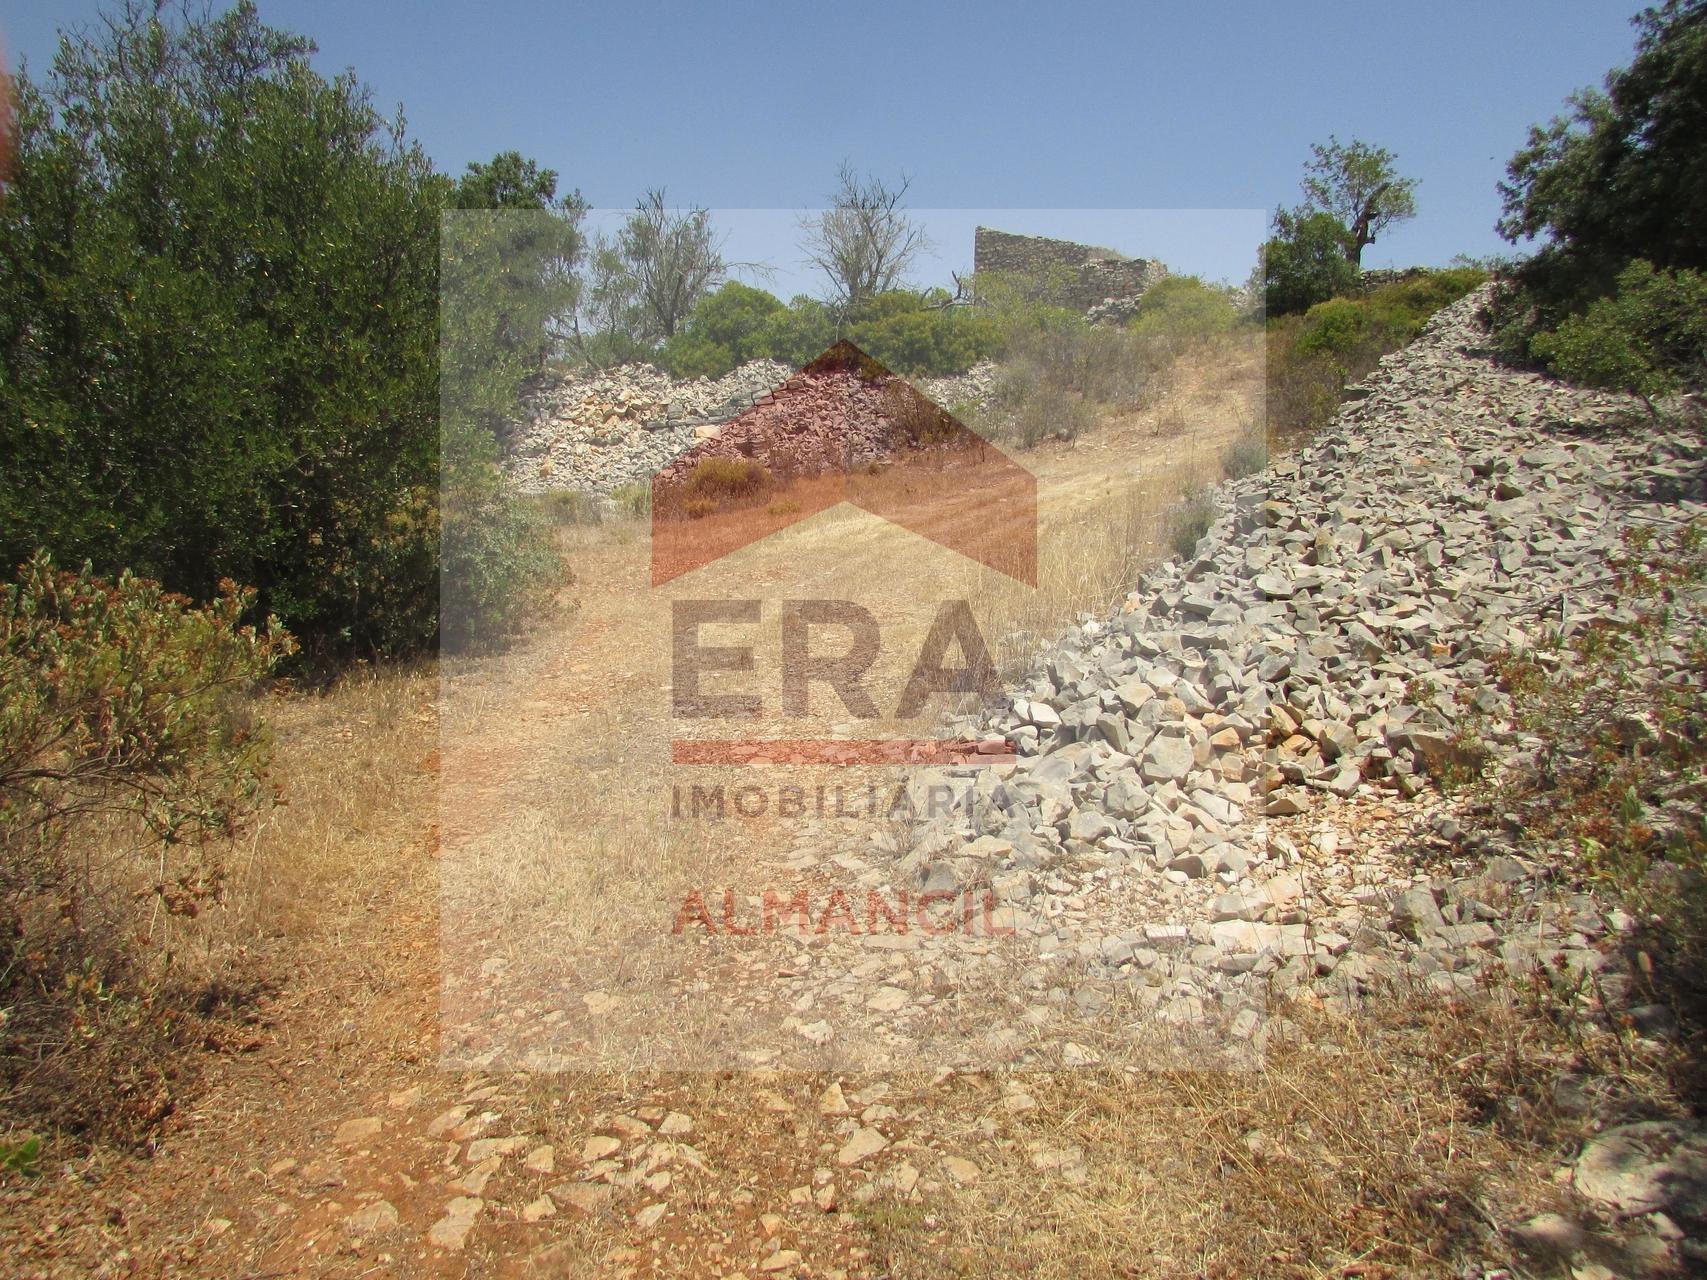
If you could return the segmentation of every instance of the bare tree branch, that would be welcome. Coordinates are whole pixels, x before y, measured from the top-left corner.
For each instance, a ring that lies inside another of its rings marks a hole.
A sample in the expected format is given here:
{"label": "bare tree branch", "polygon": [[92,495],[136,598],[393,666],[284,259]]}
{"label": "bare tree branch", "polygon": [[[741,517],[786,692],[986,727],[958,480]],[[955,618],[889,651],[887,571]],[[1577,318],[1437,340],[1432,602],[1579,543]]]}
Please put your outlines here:
{"label": "bare tree branch", "polygon": [[872,174],[862,178],[847,160],[838,169],[838,188],[831,198],[831,208],[801,221],[806,262],[823,272],[832,292],[832,301],[845,311],[901,284],[914,260],[931,246],[923,230],[906,216],[902,203],[911,181],[904,174],[898,185],[891,187]]}

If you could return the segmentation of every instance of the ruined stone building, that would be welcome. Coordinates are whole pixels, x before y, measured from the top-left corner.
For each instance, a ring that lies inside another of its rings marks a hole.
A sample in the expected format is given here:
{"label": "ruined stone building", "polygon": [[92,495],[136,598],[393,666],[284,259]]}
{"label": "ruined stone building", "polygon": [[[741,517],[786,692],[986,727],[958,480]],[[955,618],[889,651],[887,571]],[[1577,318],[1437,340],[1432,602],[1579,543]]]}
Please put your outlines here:
{"label": "ruined stone building", "polygon": [[1037,278],[1053,278],[1055,303],[1088,313],[1133,310],[1144,291],[1169,273],[1160,260],[1128,257],[1113,250],[1044,237],[1014,234],[980,226],[975,230],[974,273],[1019,274]]}

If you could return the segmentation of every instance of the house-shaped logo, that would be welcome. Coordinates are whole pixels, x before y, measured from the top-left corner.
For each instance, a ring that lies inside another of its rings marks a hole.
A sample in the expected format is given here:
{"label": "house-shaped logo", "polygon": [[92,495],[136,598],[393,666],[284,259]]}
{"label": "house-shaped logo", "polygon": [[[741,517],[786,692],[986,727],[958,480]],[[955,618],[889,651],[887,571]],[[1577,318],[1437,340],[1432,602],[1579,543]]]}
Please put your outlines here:
{"label": "house-shaped logo", "polygon": [[652,584],[660,586],[845,501],[1031,586],[1036,584],[1036,481],[1032,474],[851,342],[841,341],[655,475],[652,485]]}

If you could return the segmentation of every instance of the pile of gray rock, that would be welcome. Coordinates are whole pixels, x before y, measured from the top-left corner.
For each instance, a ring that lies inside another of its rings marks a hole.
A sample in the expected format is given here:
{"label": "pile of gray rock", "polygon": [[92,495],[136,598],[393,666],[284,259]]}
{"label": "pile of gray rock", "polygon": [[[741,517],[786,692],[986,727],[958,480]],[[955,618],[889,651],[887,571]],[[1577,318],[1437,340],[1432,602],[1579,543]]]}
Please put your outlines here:
{"label": "pile of gray rock", "polygon": [[[522,420],[514,425],[506,452],[506,468],[512,484],[522,494],[572,490],[603,494],[633,483],[644,482],[699,441],[715,435],[723,424],[746,412],[796,372],[790,366],[772,360],[750,361],[718,379],[677,380],[648,364],[634,364],[585,375],[555,375],[536,382],[524,397]],[[912,380],[924,394],[946,408],[985,401],[994,380],[994,366],[986,363],[955,377]]]}
{"label": "pile of gray rock", "polygon": [[[1158,566],[1114,616],[1090,619],[1046,650],[1003,708],[958,729],[1006,736],[1019,752],[1015,767],[954,772],[921,784],[953,787],[954,804],[921,826],[897,870],[924,888],[990,885],[1040,958],[1027,983],[1076,998],[1084,977],[1138,988],[1140,1002],[1180,1021],[1261,1004],[1266,992],[1308,985],[1343,1002],[1400,979],[1444,990],[1469,989],[1489,966],[1596,974],[1599,990],[1615,997],[1629,985],[1612,939],[1633,924],[1622,912],[1552,889],[1504,835],[1470,837],[1429,778],[1488,751],[1499,767],[1517,767],[1543,744],[1519,730],[1494,668],[1500,654],[1527,653],[1545,665],[1569,661],[1562,644],[1592,621],[1633,618],[1607,563],[1633,527],[1671,528],[1707,517],[1707,451],[1693,431],[1649,422],[1630,430],[1631,403],[1496,366],[1483,350],[1479,293],[1441,312],[1416,344],[1389,357],[1313,445],[1217,492],[1218,518],[1189,559]],[[1674,605],[1680,620],[1707,607],[1707,596],[1683,593]],[[1700,681],[1683,658],[1654,677]],[[1077,965],[1070,981],[1050,966]]]}

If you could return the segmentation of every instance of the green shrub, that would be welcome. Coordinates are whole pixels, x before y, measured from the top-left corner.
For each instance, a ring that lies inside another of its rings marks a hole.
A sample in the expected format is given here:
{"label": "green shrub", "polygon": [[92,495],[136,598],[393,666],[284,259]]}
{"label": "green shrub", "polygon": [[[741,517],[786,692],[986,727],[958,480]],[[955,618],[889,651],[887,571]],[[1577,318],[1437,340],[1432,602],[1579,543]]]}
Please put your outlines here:
{"label": "green shrub", "polygon": [[446,492],[442,499],[441,578],[439,631],[442,647],[451,651],[492,649],[520,633],[531,619],[543,611],[567,574],[561,557],[553,547],[547,518],[540,510],[493,481],[487,484],[465,483]]}
{"label": "green shrub", "polygon": [[759,354],[799,368],[810,362],[832,345],[840,335],[836,316],[827,304],[804,295],[796,295],[783,311],[773,314],[758,340]]}
{"label": "green shrub", "polygon": [[1621,272],[1614,295],[1596,300],[1583,315],[1567,317],[1556,329],[1536,333],[1530,351],[1558,375],[1586,385],[1635,393],[1648,403],[1686,388],[1707,388],[1707,277],[1693,270],[1659,271],[1640,259]]}
{"label": "green shrub", "polygon": [[620,486],[612,490],[609,496],[618,514],[627,518],[643,518],[649,515],[651,510],[651,485],[644,481],[633,481]]}
{"label": "green shrub", "polygon": [[[278,614],[314,655],[419,650],[436,637],[440,474],[462,460],[441,454],[441,406],[452,445],[499,429],[521,383],[550,349],[546,325],[575,291],[565,267],[579,251],[578,203],[554,200],[555,176],[510,153],[453,184],[374,105],[352,74],[327,80],[312,68],[310,41],[263,25],[249,3],[212,18],[169,6],[131,5],[91,38],[63,40],[47,79],[19,78],[15,157],[0,214],[0,473],[0,563],[16,563],[40,547],[111,574],[128,567],[202,600],[227,576],[256,586],[259,608]],[[471,218],[441,238],[442,212],[498,205],[515,221]],[[470,304],[440,316],[440,282]]]}
{"label": "green shrub", "polygon": [[927,295],[906,290],[894,290],[874,297],[853,316],[846,332],[850,340],[891,369],[906,376],[943,376],[961,373],[994,353],[997,334],[992,320],[972,307],[946,306],[947,298],[940,290]]}
{"label": "green shrub", "polygon": [[1197,546],[1214,522],[1216,510],[1207,490],[1199,487],[1186,492],[1174,509],[1170,523],[1170,546],[1176,555],[1188,559],[1195,555]]}
{"label": "green shrub", "polygon": [[764,341],[770,324],[787,309],[779,300],[767,292],[732,280],[698,302],[684,326],[664,344],[658,355],[658,364],[677,378],[719,377],[744,363],[770,354]]}
{"label": "green shrub", "polygon": [[1175,351],[1230,333],[1239,323],[1238,308],[1229,290],[1206,284],[1194,275],[1165,276],[1142,295],[1137,316],[1128,327],[1137,338],[1166,343]]}
{"label": "green shrub", "polygon": [[128,566],[204,600],[227,575],[257,585],[263,607],[282,615],[306,642],[367,646],[385,623],[368,614],[366,587],[378,573],[425,566],[411,586],[417,596],[431,589],[433,556],[397,555],[385,526],[407,492],[434,484],[437,432],[433,358],[436,342],[437,220],[446,187],[419,149],[402,141],[351,78],[326,81],[310,67],[308,41],[261,26],[251,6],[177,26],[144,5],[92,41],[63,41],[45,84],[20,79],[15,166],[0,213],[0,491],[0,562],[16,563],[39,545],[110,572]]}
{"label": "green shrub", "polygon": [[1361,297],[1335,298],[1310,307],[1304,315],[1271,316],[1267,329],[1267,412],[1270,429],[1284,439],[1313,432],[1333,418],[1347,386],[1368,376],[1383,356],[1416,338],[1434,312],[1467,294],[1486,278],[1478,269],[1452,268],[1385,285]]}
{"label": "green shrub", "polygon": [[0,593],[0,996],[6,1010],[0,1064],[8,1107],[48,1117],[54,1124],[137,1140],[161,1113],[157,1056],[172,1039],[172,1012],[141,936],[152,914],[163,920],[194,916],[221,896],[225,842],[265,800],[268,736],[252,719],[248,694],[293,647],[286,633],[240,626],[256,595],[226,583],[205,609],[127,572],[114,581],[56,569],[47,555],[37,554]]}
{"label": "green shrub", "polygon": [[1359,267],[1348,252],[1352,238],[1346,226],[1331,214],[1281,211],[1276,218],[1276,236],[1264,245],[1262,253],[1262,273],[1266,313],[1271,317],[1301,312],[1356,287]]}

